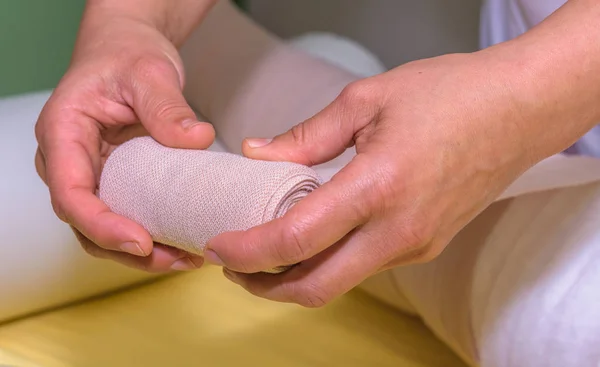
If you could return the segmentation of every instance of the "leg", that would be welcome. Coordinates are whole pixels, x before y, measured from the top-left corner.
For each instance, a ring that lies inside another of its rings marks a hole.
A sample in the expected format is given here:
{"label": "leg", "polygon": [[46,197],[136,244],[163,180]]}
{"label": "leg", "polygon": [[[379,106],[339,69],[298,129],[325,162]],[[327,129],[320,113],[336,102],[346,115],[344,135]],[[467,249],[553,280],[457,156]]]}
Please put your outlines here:
{"label": "leg", "polygon": [[395,269],[392,273],[403,295],[435,333],[471,364],[487,367],[532,366],[596,366],[600,361],[600,351],[597,347],[600,339],[600,292],[596,286],[600,281],[600,232],[597,225],[600,220],[600,183],[533,194],[494,204],[461,232],[438,259],[428,264]]}
{"label": "leg", "polygon": [[[600,361],[597,343],[600,339],[599,304],[600,293],[591,286],[600,280],[600,273],[595,269],[600,259],[600,232],[596,230],[600,205],[600,184],[537,193],[494,204],[461,232],[438,259],[429,264],[396,269],[391,272],[406,303],[412,306],[433,330],[467,361],[474,365],[493,366],[594,366]],[[535,25],[565,2],[561,0],[547,2],[487,0],[482,15],[482,47],[514,38]],[[591,140],[592,132],[578,143],[579,147],[599,145]]]}
{"label": "leg", "polygon": [[[314,57],[287,44],[265,31],[242,14],[227,1],[220,1],[205,21],[182,48],[182,55],[188,75],[194,75],[187,80],[185,92],[190,103],[214,124],[218,138],[228,150],[237,153],[241,152],[241,142],[246,137],[268,137],[282,133],[303,120],[312,116],[332,101],[345,86],[360,77],[332,64]],[[318,168],[326,180],[353,155],[351,150],[341,157]]]}
{"label": "leg", "polygon": [[[242,15],[227,1],[221,1],[209,18],[192,37],[182,52],[191,77],[186,91],[192,104],[213,120],[225,146],[216,144],[213,149],[237,151],[243,138],[247,135],[269,136],[279,133],[327,105],[345,85],[358,77],[329,63],[310,56],[268,34]],[[47,190],[35,172],[33,161],[36,145],[32,126],[50,93],[45,93],[28,97],[0,100],[0,136],[11,136],[0,147],[0,172],[11,173],[10,180],[0,178],[0,217],[3,221],[0,225],[0,278],[8,281],[0,281],[0,321],[109,291],[154,277],[148,274],[87,256],[81,249],[69,228],[55,217],[50,204]],[[364,52],[359,52],[359,60],[371,59]],[[370,72],[377,63],[372,60],[367,62]]]}
{"label": "leg", "polygon": [[[556,209],[566,209],[576,212],[583,218],[593,212],[593,207],[582,211],[576,202],[585,203],[588,197],[586,189],[575,188],[542,193],[499,203],[490,208],[460,234],[442,257],[431,264],[397,269],[390,273],[383,273],[365,283],[363,288],[402,309],[418,313],[431,328],[467,361],[486,366],[524,366],[551,365],[552,361],[565,361],[569,358],[588,358],[585,353],[592,351],[585,343],[586,338],[597,335],[593,325],[581,330],[582,336],[570,355],[547,353],[550,358],[547,362],[539,354],[526,354],[530,350],[552,345],[552,353],[559,350],[560,340],[541,339],[536,329],[529,329],[522,323],[518,329],[514,326],[516,321],[503,313],[528,286],[534,294],[551,294],[562,282],[554,282],[561,274],[560,270],[543,268],[545,257],[556,255],[558,264],[575,269],[582,264],[566,253],[569,249],[583,246],[589,251],[594,235],[580,242],[575,238],[589,229],[590,223],[556,215]],[[287,47],[240,15],[226,3],[222,3],[213,17],[192,38],[182,53],[188,69],[194,75],[187,87],[187,95],[192,104],[214,123],[219,136],[231,150],[239,152],[240,141],[247,136],[272,136],[283,131],[322,108],[346,85],[357,77]],[[583,296],[570,298],[570,309],[560,313],[564,318],[557,318],[554,312],[547,311],[545,320],[529,312],[530,324],[546,321],[554,325],[566,325],[578,315],[574,310],[589,307]],[[228,33],[220,33],[216,39],[213,29],[219,24],[217,14],[229,14]],[[501,333],[505,329],[523,333],[525,339],[534,337],[533,344],[509,344],[515,338],[513,333]],[[518,316],[521,309],[541,308],[536,297],[527,297],[529,304],[519,305],[511,315]],[[519,259],[538,259],[534,268],[506,257],[519,252]],[[244,47],[231,47],[233,34],[244,34]],[[542,223],[558,231],[550,233],[530,221],[537,217],[543,218]],[[549,194],[566,193],[566,198],[546,209],[547,204],[554,201]],[[555,239],[563,238],[567,232],[572,234],[570,247]],[[352,156],[348,155],[331,164],[334,171]],[[578,285],[584,286],[595,277],[589,273]],[[511,276],[521,277],[526,275],[534,280],[521,282]],[[491,282],[502,278],[503,288],[494,287]],[[246,61],[242,70],[232,59]],[[517,238],[528,239],[516,249]],[[541,284],[534,282],[538,278],[548,282]],[[511,355],[509,364],[501,358]],[[485,292],[498,289],[494,295]],[[587,223],[584,229],[579,223]]]}
{"label": "leg", "polygon": [[40,111],[50,94],[45,92],[27,96],[0,99],[0,136],[5,137],[0,147],[0,221],[0,322],[8,319],[98,294],[150,278],[150,275],[111,263],[97,260],[84,253],[81,249],[69,227],[57,219],[52,210],[47,189],[36,173],[33,161],[36,149],[36,141],[33,132],[33,126]]}

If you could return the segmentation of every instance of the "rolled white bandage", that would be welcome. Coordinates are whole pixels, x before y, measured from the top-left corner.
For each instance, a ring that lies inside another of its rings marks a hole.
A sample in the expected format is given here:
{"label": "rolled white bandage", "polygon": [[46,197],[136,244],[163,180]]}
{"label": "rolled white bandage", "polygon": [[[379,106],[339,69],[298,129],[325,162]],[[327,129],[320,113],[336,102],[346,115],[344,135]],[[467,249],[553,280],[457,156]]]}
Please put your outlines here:
{"label": "rolled white bandage", "polygon": [[235,154],[198,150],[176,149],[165,147],[148,136],[134,139],[122,145],[111,154],[104,167],[99,188],[99,196],[113,212],[126,217],[142,225],[151,235],[154,241],[201,255],[208,240],[223,232],[245,230],[282,216],[296,203],[318,187],[322,181],[313,169],[295,163],[252,160]]}

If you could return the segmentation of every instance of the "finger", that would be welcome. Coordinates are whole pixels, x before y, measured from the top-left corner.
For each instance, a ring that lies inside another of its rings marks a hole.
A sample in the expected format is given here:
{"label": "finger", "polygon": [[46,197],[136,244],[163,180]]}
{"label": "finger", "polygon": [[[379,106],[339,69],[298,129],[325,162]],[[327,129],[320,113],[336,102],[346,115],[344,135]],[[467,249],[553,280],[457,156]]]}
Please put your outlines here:
{"label": "finger", "polygon": [[84,250],[89,254],[97,258],[111,260],[126,266],[136,269],[152,273],[165,273],[175,271],[189,271],[197,269],[201,267],[203,263],[203,257],[188,254],[175,248],[159,244],[155,244],[152,254],[146,257],[140,257],[125,253],[112,251],[103,249],[97,246],[88,239],[79,234],[78,238]]}
{"label": "finger", "polygon": [[371,213],[370,192],[372,184],[364,177],[360,182],[355,179],[372,165],[357,156],[353,161],[329,181],[298,203],[282,217],[245,231],[224,233],[210,240],[207,245],[205,256],[207,261],[239,272],[254,273],[281,266],[295,264],[314,256],[338,241],[355,228],[365,223]]}
{"label": "finger", "polygon": [[139,65],[137,72],[133,75],[131,95],[131,104],[142,123],[154,139],[164,145],[176,148],[201,149],[206,149],[213,143],[215,135],[212,125],[205,122],[198,121],[196,115],[183,96],[178,73],[171,63],[154,63],[146,62]]}
{"label": "finger", "polygon": [[355,136],[378,116],[379,107],[377,103],[371,103],[371,99],[360,96],[362,86],[357,87],[353,84],[346,88],[335,101],[313,117],[295,126],[290,130],[272,139],[258,139],[254,138],[245,140],[242,147],[244,155],[254,159],[280,161],[289,161],[311,166],[326,162],[340,155],[349,147],[353,145]]}
{"label": "finger", "polygon": [[149,136],[150,134],[141,123],[136,123],[131,125],[125,125],[118,129],[109,129],[102,131],[102,138],[109,144],[114,146],[118,146],[136,137]]}
{"label": "finger", "polygon": [[96,176],[100,166],[98,150],[99,146],[97,130],[94,134],[94,122],[78,116],[79,118],[71,120],[49,123],[47,132],[41,142],[41,148],[46,158],[46,176],[54,209],[59,218],[75,227],[89,239],[103,248],[111,250],[123,251],[140,256],[145,256],[151,253],[153,244],[150,236],[146,230],[138,224],[130,220],[112,213],[107,206],[94,195],[96,188]]}
{"label": "finger", "polygon": [[39,147],[38,147],[36,151],[35,158],[35,165],[36,171],[38,175],[45,184],[47,184],[46,173],[46,168],[45,159]]}
{"label": "finger", "polygon": [[225,276],[232,281],[240,285],[253,295],[278,302],[295,303],[305,307],[320,307],[329,303],[338,297],[346,293],[377,272],[386,263],[390,252],[382,248],[382,237],[369,230],[360,230],[351,234],[319,255],[281,274],[274,275],[261,273],[255,274],[236,273],[228,270],[224,270]]}
{"label": "finger", "polygon": [[[330,253],[324,252],[309,260],[281,274],[273,274],[261,273],[252,274],[238,273],[224,268],[224,275],[233,282],[241,286],[253,295],[274,301],[288,303],[295,303],[305,307],[320,307],[329,303],[357,286],[370,277],[381,272],[400,266],[426,263],[438,256],[442,248],[436,249],[429,244],[420,248],[405,247],[401,242],[395,243],[388,238],[371,233],[367,235],[355,235],[351,239],[342,241],[329,249],[336,248],[336,252]],[[387,246],[377,246],[383,242]],[[395,256],[399,256],[390,261]]]}

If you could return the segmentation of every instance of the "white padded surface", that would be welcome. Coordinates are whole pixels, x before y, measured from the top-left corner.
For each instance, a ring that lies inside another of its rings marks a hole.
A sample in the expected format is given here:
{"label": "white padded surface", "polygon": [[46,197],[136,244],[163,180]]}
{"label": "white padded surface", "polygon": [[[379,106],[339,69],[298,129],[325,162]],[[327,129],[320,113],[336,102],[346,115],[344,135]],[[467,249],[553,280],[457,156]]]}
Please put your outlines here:
{"label": "white padded surface", "polygon": [[2,139],[0,148],[0,321],[103,292],[151,277],[141,272],[128,269],[115,263],[95,259],[85,253],[76,241],[69,227],[56,218],[52,209],[47,188],[37,175],[34,164],[34,157],[37,147],[34,131],[35,121],[51,92],[46,91],[20,96],[0,99],[0,135]]}

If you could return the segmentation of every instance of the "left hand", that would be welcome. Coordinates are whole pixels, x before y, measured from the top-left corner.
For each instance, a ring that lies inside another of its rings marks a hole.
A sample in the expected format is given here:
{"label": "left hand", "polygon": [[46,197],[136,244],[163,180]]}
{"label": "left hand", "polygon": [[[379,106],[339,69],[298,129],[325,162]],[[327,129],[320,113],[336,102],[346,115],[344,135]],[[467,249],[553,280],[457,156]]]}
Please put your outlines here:
{"label": "left hand", "polygon": [[[333,159],[354,144],[358,154],[332,179],[296,205],[283,217],[245,231],[223,233],[209,242],[205,256],[206,261],[224,266],[226,276],[255,295],[276,301],[291,302],[310,307],[322,306],[378,272],[396,266],[430,261],[440,254],[451,239],[521,174],[543,156],[533,154],[523,121],[530,118],[515,104],[513,91],[505,75],[488,72],[494,68],[492,59],[484,53],[444,56],[410,63],[383,74],[351,84],[324,110],[270,142],[250,139],[244,142],[244,154],[253,159],[288,161],[309,165],[316,165]],[[301,263],[283,274],[273,275],[259,272],[276,266]]]}
{"label": "left hand", "polygon": [[106,14],[106,6],[97,1],[89,1],[70,66],[40,114],[35,131],[39,146],[35,161],[37,172],[49,188],[52,205],[58,217],[70,225],[84,250],[94,257],[113,260],[130,267],[156,273],[196,269],[202,265],[202,258],[171,247],[154,243],[148,231],[137,223],[114,213],[97,197],[96,193],[105,161],[116,147],[135,136],[150,135],[160,143],[171,147],[205,149],[214,141],[214,129],[210,124],[199,121],[183,95],[184,76],[183,65],[175,46],[160,30],[135,16],[127,17],[120,13]]}

